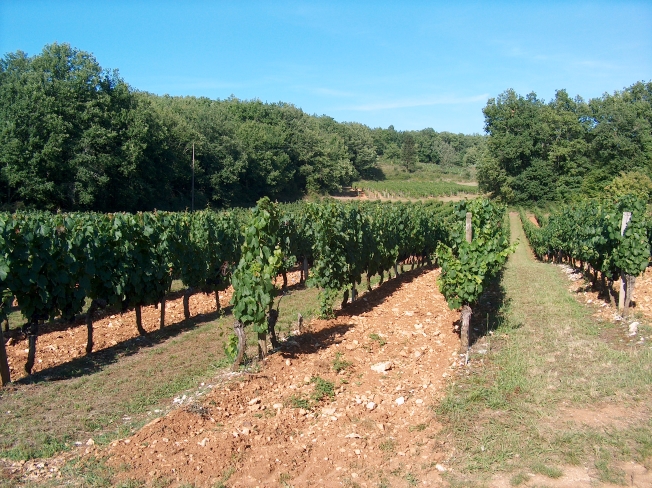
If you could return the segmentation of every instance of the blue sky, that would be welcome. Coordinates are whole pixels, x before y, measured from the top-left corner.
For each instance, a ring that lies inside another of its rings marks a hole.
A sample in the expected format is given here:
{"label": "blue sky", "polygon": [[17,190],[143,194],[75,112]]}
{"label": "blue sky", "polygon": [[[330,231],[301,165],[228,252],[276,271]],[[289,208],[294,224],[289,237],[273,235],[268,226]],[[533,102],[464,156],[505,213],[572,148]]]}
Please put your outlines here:
{"label": "blue sky", "polygon": [[103,68],[118,68],[122,77],[134,88],[159,94],[186,95],[226,98],[232,94],[239,98],[292,103],[309,113],[329,115],[339,121],[358,121],[373,127],[395,126],[399,131],[431,127],[439,131],[483,133],[483,109],[488,99],[511,87],[523,95],[532,91],[548,101],[558,88],[588,98],[619,90],[641,80],[652,81],[652,2],[394,2],[332,1],[328,2],[112,1],[66,1],[0,0],[0,51],[1,55],[19,50],[36,55],[48,42],[67,42],[81,50],[93,53]]}

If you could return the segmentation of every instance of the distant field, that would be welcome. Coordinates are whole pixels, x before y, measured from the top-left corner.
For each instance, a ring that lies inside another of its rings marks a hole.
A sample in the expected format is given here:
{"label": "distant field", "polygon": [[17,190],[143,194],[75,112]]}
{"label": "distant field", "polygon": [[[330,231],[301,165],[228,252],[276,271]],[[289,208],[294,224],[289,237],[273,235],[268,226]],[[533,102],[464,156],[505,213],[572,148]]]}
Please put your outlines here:
{"label": "distant field", "polygon": [[433,182],[421,181],[412,181],[408,180],[404,181],[391,180],[381,181],[363,181],[355,182],[353,186],[357,188],[363,189],[368,196],[375,194],[386,197],[390,196],[410,198],[421,198],[430,197],[451,196],[461,194],[474,194],[478,192],[478,187],[467,184],[462,185],[457,183],[444,181]]}
{"label": "distant field", "polygon": [[363,189],[368,197],[378,197],[421,198],[454,196],[460,194],[478,194],[477,182],[473,181],[474,168],[468,168],[452,167],[444,168],[437,165],[418,163],[416,171],[409,173],[396,165],[380,165],[383,179],[369,180],[361,180],[352,184],[354,188]]}

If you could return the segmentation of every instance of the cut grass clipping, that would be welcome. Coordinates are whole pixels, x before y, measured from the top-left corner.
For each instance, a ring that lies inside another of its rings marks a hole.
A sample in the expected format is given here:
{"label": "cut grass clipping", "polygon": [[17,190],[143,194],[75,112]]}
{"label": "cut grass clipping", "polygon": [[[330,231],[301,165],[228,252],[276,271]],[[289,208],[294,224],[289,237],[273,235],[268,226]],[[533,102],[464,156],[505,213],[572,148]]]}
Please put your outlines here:
{"label": "cut grass clipping", "polygon": [[286,399],[285,405],[298,409],[311,410],[322,401],[326,399],[333,399],[335,395],[335,388],[334,383],[319,377],[312,377],[309,382],[314,385],[313,391],[308,398],[299,394],[295,394]]}
{"label": "cut grass clipping", "polygon": [[342,358],[342,353],[338,352],[337,352],[333,361],[333,368],[336,373],[339,373],[349,367],[352,363],[343,359]]}
{"label": "cut grass clipping", "polygon": [[378,343],[379,346],[382,347],[387,344],[383,337],[378,334],[374,333],[373,333],[369,335],[369,337],[370,339]]}

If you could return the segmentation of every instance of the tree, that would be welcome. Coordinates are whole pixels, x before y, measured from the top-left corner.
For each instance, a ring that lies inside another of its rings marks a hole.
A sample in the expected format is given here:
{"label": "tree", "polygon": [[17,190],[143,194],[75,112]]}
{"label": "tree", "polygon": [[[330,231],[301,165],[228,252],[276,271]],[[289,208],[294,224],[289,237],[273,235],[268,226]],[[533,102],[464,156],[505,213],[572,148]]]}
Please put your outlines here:
{"label": "tree", "polygon": [[638,171],[623,172],[612,180],[605,188],[604,191],[613,198],[620,198],[626,195],[632,195],[644,201],[649,203],[652,198],[652,179],[648,176]]}
{"label": "tree", "polygon": [[413,136],[408,133],[404,135],[403,144],[401,154],[403,165],[408,172],[413,172],[416,168],[416,150]]}

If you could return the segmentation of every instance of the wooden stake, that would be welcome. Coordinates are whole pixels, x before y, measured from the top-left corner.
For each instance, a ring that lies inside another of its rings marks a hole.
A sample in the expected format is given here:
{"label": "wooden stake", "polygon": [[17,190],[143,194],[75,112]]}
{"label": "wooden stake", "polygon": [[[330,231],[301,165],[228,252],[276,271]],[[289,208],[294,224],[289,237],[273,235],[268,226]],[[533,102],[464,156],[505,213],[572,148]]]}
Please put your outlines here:
{"label": "wooden stake", "polygon": [[167,298],[163,297],[160,302],[161,306],[160,315],[160,321],[159,328],[161,331],[164,327],[165,323],[165,317],[166,299]]}
{"label": "wooden stake", "polygon": [[[626,278],[623,273],[621,278],[618,308],[621,312],[624,308],[625,302],[625,298]],[[627,225],[631,218],[631,212],[623,212],[623,215],[621,223],[621,236],[624,236],[625,231],[627,227]]]}
{"label": "wooden stake", "polygon": [[471,244],[472,238],[472,213],[467,211],[466,216],[466,241]]}
{"label": "wooden stake", "polygon": [[8,364],[8,359],[6,351],[2,329],[0,327],[0,386],[3,386],[11,382],[10,376],[10,372]]}
{"label": "wooden stake", "polygon": [[[470,345],[470,319],[473,311],[469,305],[464,305],[462,308],[462,320],[460,338],[461,339],[460,350],[460,354],[467,354],[467,361],[468,359],[468,352]],[[472,239],[472,212],[466,212],[466,239],[467,243],[471,243]]]}
{"label": "wooden stake", "polygon": [[97,301],[93,300],[90,306],[86,316],[87,336],[86,354],[91,354],[93,347],[93,315],[97,308]]}

